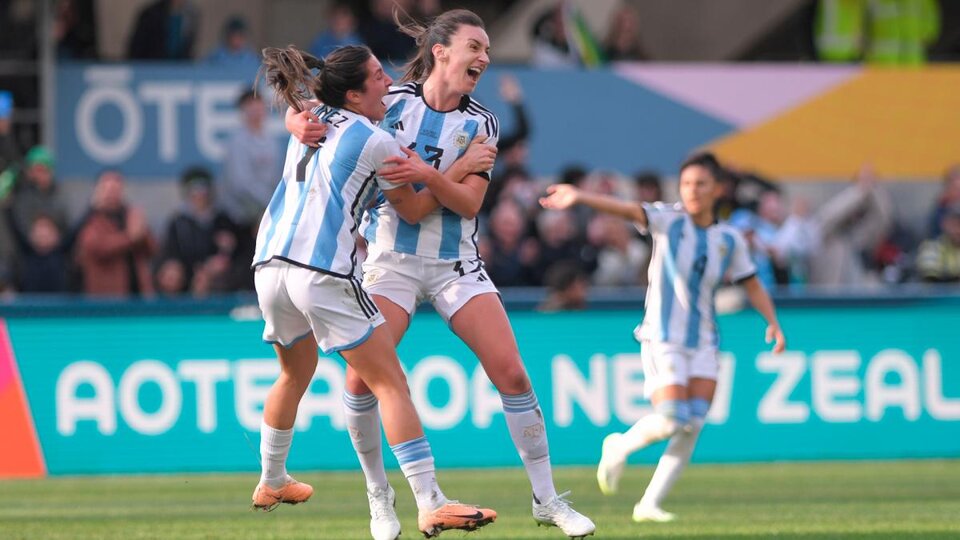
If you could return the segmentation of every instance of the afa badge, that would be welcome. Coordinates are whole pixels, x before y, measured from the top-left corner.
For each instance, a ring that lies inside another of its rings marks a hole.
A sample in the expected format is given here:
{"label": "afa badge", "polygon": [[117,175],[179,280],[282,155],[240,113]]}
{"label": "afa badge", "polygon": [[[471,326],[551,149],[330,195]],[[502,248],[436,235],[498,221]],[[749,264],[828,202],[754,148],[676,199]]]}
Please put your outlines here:
{"label": "afa badge", "polygon": [[455,134],[454,141],[456,146],[461,149],[466,148],[469,143],[469,134],[465,131],[460,131]]}

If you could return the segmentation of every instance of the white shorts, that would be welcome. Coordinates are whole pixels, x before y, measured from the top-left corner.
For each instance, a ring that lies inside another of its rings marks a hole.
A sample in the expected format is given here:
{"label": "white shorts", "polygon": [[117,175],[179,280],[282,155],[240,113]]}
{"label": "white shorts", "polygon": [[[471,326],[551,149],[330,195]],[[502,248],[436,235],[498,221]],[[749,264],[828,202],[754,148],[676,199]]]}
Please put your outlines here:
{"label": "white shorts", "polygon": [[687,386],[690,378],[697,378],[717,380],[719,369],[718,353],[716,347],[711,346],[693,349],[679,345],[657,341],[641,340],[641,356],[644,373],[644,393],[646,398],[650,399],[655,391],[666,386],[673,385]]}
{"label": "white shorts", "polygon": [[468,261],[437,259],[390,251],[381,251],[372,246],[363,267],[363,286],[368,293],[384,296],[412,315],[419,304],[424,301],[429,301],[448,324],[453,315],[471,299],[482,294],[499,292],[483,268],[483,262],[478,259]]}
{"label": "white shorts", "polygon": [[288,347],[312,332],[320,349],[326,354],[353,348],[363,343],[377,326],[386,321],[356,278],[343,278],[300,267],[283,261],[273,260],[257,267],[255,274],[255,285],[259,304],[265,323],[263,341]]}

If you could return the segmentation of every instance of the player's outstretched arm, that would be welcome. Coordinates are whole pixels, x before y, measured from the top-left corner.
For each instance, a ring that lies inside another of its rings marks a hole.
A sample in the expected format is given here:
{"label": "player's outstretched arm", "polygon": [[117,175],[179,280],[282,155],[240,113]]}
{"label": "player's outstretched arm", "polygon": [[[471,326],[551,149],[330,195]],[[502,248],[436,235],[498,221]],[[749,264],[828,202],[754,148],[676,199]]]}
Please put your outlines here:
{"label": "player's outstretched arm", "polygon": [[608,196],[585,192],[574,186],[567,184],[555,184],[547,187],[547,196],[540,198],[540,203],[544,208],[555,209],[565,209],[577,204],[581,204],[601,212],[621,217],[637,223],[643,227],[647,227],[647,218],[645,210],[638,203],[626,202]]}
{"label": "player's outstretched arm", "polygon": [[786,340],[777,318],[774,305],[770,297],[757,277],[755,275],[746,279],[742,283],[752,306],[762,315],[768,324],[765,337],[767,343],[774,342],[773,353],[780,353],[784,351],[786,347]]}

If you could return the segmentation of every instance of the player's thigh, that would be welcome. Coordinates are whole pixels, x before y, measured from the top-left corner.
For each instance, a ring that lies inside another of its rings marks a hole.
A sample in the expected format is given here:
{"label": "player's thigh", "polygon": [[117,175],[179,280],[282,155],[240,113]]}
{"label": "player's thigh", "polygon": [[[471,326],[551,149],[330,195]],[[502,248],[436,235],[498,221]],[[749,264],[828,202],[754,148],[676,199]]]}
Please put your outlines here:
{"label": "player's thigh", "polygon": [[288,346],[283,346],[279,344],[274,344],[274,348],[277,354],[283,373],[299,382],[307,384],[311,381],[316,370],[318,359],[318,347],[312,333],[308,333],[305,337]]}
{"label": "player's thigh", "polygon": [[[384,314],[397,343],[401,340],[409,324],[410,319],[417,306],[424,299],[422,261],[418,256],[388,251],[372,250],[363,264],[363,287],[373,297]],[[387,300],[390,304],[383,304],[382,300]],[[390,309],[394,306],[401,308],[398,310]]]}
{"label": "player's thigh", "polygon": [[[410,317],[406,310],[384,296],[376,295],[371,295],[378,308],[386,321],[386,326],[392,338],[394,347],[399,343],[408,328]],[[345,391],[355,395],[361,395],[370,393],[370,389],[352,366],[348,363],[346,372]]]}
{"label": "player's thigh", "polygon": [[644,395],[656,405],[666,400],[673,400],[686,401],[688,397],[688,382],[689,358],[687,352],[681,347],[672,344],[647,340],[643,340],[641,344],[641,357],[644,373]]}
{"label": "player's thigh", "polygon": [[394,391],[407,392],[406,379],[399,362],[389,329],[384,324],[375,328],[367,339],[354,347],[338,351],[356,375],[364,382],[366,387],[379,391]]}
{"label": "player's thigh", "polygon": [[703,347],[694,351],[691,358],[688,386],[689,399],[697,398],[711,402],[715,393],[719,371],[719,358],[717,349],[713,347]]}
{"label": "player's thigh", "polygon": [[452,314],[449,322],[452,329],[477,356],[487,375],[500,392],[504,394],[520,394],[529,391],[531,386],[520,356],[515,337],[505,311],[498,295],[494,293],[486,293],[471,297],[459,310]]}

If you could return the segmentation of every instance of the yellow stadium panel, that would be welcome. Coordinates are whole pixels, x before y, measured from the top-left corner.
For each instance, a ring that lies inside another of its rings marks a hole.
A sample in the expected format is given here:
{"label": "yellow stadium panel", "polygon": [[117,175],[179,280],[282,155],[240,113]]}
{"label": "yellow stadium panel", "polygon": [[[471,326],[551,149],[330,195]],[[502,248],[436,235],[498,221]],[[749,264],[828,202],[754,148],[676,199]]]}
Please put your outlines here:
{"label": "yellow stadium panel", "polygon": [[951,67],[930,67],[919,70],[874,68],[764,123],[717,140],[709,145],[721,159],[775,176],[797,178],[827,178],[848,177],[865,161],[871,161],[880,175],[890,178],[922,180],[940,176],[950,164],[960,162],[960,69]]}

